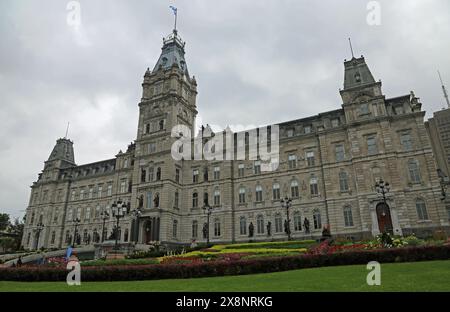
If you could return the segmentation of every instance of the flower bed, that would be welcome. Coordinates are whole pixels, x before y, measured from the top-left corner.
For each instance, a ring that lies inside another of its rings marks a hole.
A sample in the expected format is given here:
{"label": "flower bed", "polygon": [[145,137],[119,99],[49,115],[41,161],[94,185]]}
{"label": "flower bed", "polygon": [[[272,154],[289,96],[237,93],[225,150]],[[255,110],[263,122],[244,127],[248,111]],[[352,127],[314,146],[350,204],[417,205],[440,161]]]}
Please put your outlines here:
{"label": "flower bed", "polygon": [[[328,254],[306,254],[291,256],[225,261],[226,260],[181,264],[167,264],[99,266],[87,267],[82,268],[81,277],[82,281],[109,281],[142,280],[177,278],[186,278],[263,273],[273,272],[315,267],[360,264],[366,264],[371,261],[377,261],[381,263],[396,262],[405,262],[450,259],[450,246],[413,247],[367,250],[359,250]],[[0,280],[33,281],[66,281],[67,271],[60,267],[21,267],[19,268],[0,268]]]}

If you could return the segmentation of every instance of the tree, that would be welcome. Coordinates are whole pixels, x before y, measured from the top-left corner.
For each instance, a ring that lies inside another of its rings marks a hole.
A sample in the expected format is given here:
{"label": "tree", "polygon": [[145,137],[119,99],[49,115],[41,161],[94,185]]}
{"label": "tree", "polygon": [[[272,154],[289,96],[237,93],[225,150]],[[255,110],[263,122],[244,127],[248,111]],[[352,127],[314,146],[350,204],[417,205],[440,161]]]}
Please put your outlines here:
{"label": "tree", "polygon": [[15,249],[20,249],[22,236],[23,236],[24,225],[25,217],[20,222],[19,218],[15,218],[14,223],[12,224],[10,224],[10,232],[17,235],[15,238]]}
{"label": "tree", "polygon": [[8,227],[10,224],[10,218],[9,214],[4,213],[0,213],[0,231],[5,231]]}
{"label": "tree", "polygon": [[5,251],[14,250],[16,245],[16,241],[14,238],[10,237],[0,237],[0,247]]}

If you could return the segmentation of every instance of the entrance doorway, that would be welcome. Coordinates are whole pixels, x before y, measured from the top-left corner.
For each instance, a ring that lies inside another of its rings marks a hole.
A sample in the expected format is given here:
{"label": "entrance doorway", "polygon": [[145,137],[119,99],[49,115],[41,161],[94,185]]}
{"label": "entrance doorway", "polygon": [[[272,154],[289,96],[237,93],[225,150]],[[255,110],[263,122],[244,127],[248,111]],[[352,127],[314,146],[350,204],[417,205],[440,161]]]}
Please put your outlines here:
{"label": "entrance doorway", "polygon": [[379,229],[380,233],[384,233],[387,232],[391,234],[393,234],[393,228],[391,216],[390,209],[388,205],[384,203],[378,203],[376,207],[376,211],[378,222]]}
{"label": "entrance doorway", "polygon": [[160,219],[156,217],[153,217],[145,221],[144,226],[144,243],[148,244],[149,243],[155,241],[159,241],[159,235]]}

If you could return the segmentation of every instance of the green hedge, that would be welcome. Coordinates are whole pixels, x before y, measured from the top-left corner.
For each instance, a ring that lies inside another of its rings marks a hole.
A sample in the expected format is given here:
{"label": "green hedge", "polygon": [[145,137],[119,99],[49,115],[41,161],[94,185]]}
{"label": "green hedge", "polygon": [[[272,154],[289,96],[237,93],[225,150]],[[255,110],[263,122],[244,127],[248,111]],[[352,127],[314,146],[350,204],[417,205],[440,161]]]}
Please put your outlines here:
{"label": "green hedge", "polygon": [[[187,278],[264,273],[316,267],[361,264],[366,264],[371,261],[377,261],[381,263],[398,262],[406,262],[450,259],[450,246],[408,247],[393,249],[367,250],[332,254],[328,255],[304,255],[229,261],[220,261],[184,264],[170,264],[113,266],[83,267],[81,273],[81,281],[110,281],[143,280],[178,278]],[[0,280],[19,281],[65,281],[68,272],[63,268],[37,267],[22,267],[18,268],[0,268]]]}

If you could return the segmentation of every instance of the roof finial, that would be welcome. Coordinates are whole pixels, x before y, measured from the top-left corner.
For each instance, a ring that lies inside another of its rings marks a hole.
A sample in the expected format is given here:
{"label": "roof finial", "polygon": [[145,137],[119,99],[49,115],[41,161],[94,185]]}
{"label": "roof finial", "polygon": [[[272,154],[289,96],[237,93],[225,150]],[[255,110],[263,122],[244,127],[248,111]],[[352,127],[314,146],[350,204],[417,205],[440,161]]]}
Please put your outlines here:
{"label": "roof finial", "polygon": [[351,52],[352,56],[352,60],[354,58],[354,54],[351,41],[351,38],[348,38]]}
{"label": "roof finial", "polygon": [[175,20],[174,25],[174,33],[178,32],[177,31],[176,29],[177,23],[177,8],[173,6],[169,6],[170,10],[171,8],[172,10],[173,11]]}
{"label": "roof finial", "polygon": [[66,130],[65,137],[63,138],[67,139],[69,128],[70,122],[68,122]]}
{"label": "roof finial", "polygon": [[441,77],[439,70],[438,69],[439,80],[440,78],[441,86],[443,91],[444,97],[446,101],[447,104],[447,108],[450,108],[450,103],[449,98],[447,92],[447,91]]}

